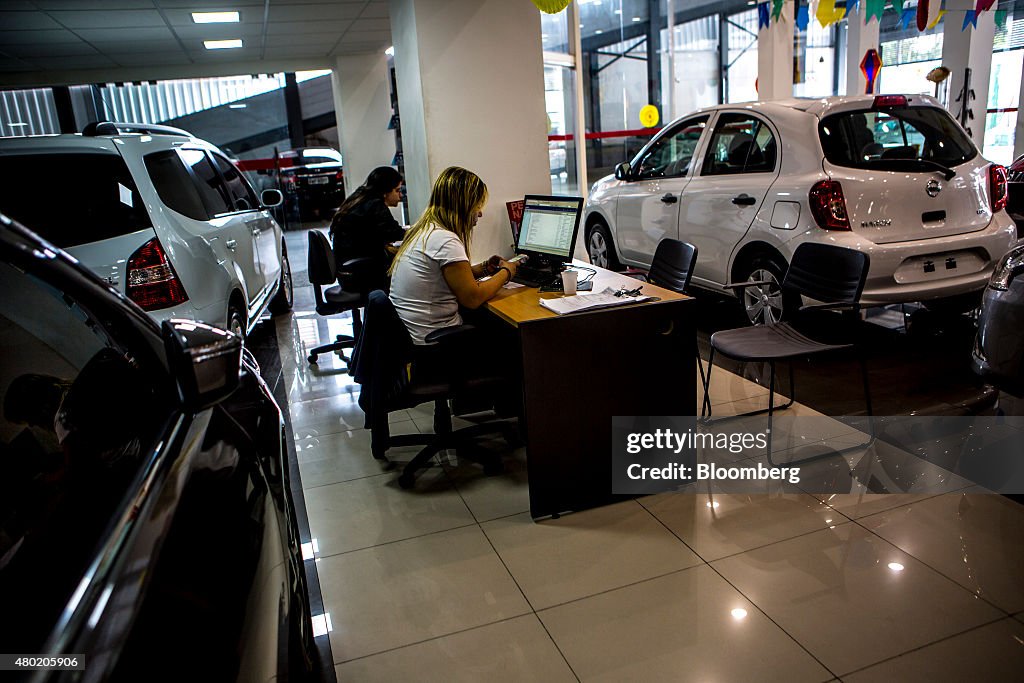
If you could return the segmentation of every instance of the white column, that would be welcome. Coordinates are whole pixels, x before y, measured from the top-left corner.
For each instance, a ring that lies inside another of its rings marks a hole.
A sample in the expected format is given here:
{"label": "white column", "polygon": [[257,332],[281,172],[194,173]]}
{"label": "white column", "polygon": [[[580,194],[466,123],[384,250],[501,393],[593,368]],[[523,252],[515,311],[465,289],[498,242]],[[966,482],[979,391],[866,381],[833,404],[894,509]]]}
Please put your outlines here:
{"label": "white column", "polygon": [[474,233],[471,257],[476,260],[494,253],[509,255],[511,239],[505,203],[531,193],[548,194],[551,190],[547,146],[541,34],[539,10],[530,2],[502,0],[391,0],[390,12],[408,194],[412,221],[416,220],[426,205],[433,179],[447,166],[460,165],[478,174],[489,187],[489,203]]}
{"label": "white column", "polygon": [[[873,18],[868,24],[864,23],[865,2],[862,0],[855,13],[847,18],[846,90],[845,95],[865,95],[866,80],[861,70],[861,63],[868,50],[873,49],[881,55],[879,36],[879,20]],[[875,87],[877,93],[879,79],[876,75]],[[885,73],[884,65],[881,73]]]}
{"label": "white column", "polygon": [[392,113],[390,100],[387,56],[382,52],[340,56],[332,75],[333,95],[341,149],[343,155],[346,191],[350,193],[364,182],[370,171],[379,166],[391,166],[395,153],[395,131],[388,128]]}
{"label": "white column", "polygon": [[966,69],[971,69],[969,86],[977,96],[968,103],[975,117],[964,125],[970,130],[972,138],[979,149],[983,148],[995,25],[994,10],[980,13],[977,30],[970,26],[961,32],[962,14],[948,14],[944,19],[944,32],[942,62],[950,70],[948,96],[948,109],[956,117],[963,103],[955,101],[964,85]]}
{"label": "white column", "polygon": [[757,43],[758,59],[758,99],[762,101],[785,99],[793,97],[793,62],[794,52],[793,47],[795,31],[793,3],[786,2],[778,20],[772,19],[768,28],[759,30]]}

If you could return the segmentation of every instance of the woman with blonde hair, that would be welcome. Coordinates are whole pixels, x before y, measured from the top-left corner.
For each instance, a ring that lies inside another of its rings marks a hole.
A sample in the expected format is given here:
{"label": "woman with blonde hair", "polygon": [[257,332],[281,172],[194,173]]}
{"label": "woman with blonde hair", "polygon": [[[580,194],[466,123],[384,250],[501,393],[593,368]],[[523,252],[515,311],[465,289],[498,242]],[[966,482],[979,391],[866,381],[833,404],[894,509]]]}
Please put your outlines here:
{"label": "woman with blonde hair", "polygon": [[[416,345],[424,345],[426,336],[436,329],[463,324],[459,308],[475,309],[495,296],[515,273],[516,265],[496,255],[482,263],[471,265],[468,254],[472,233],[487,200],[487,187],[477,175],[461,167],[449,167],[440,173],[434,184],[428,205],[420,219],[409,229],[392,263],[390,299]],[[489,279],[477,280],[491,274]]]}

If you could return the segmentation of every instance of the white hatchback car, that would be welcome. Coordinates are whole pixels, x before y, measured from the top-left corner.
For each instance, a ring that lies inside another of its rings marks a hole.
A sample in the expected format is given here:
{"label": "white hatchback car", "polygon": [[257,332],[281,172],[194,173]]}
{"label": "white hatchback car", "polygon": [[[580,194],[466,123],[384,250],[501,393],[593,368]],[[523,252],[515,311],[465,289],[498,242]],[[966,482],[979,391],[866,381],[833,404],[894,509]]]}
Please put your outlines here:
{"label": "white hatchback car", "polygon": [[83,134],[0,139],[0,210],[38,231],[44,238],[62,248],[161,321],[173,317],[194,319],[246,334],[267,308],[276,313],[292,308],[291,273],[281,229],[265,208],[281,203],[280,191],[265,191],[260,199],[232,162],[215,147],[180,130],[166,127],[103,123],[90,125]]}
{"label": "white hatchback car", "polygon": [[698,287],[732,294],[724,285],[739,281],[775,281],[773,286],[747,288],[742,297],[751,322],[774,322],[796,302],[783,301],[778,285],[797,246],[809,241],[841,245],[869,253],[870,267],[862,301],[868,304],[922,301],[931,306],[968,307],[976,305],[997,261],[1019,241],[1016,227],[1004,209],[1007,190],[1005,169],[986,161],[956,121],[932,97],[899,95],[835,97],[719,106],[695,112],[666,126],[634,159],[594,185],[585,209],[585,238],[590,259],[599,266],[648,266],[661,239],[676,238],[698,246],[698,258],[692,281]]}

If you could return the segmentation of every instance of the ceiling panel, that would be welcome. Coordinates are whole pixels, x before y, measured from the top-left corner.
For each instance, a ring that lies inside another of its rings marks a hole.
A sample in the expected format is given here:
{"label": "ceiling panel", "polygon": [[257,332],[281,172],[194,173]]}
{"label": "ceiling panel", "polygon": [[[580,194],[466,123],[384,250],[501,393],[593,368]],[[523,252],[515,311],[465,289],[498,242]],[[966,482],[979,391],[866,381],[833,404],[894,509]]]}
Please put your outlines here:
{"label": "ceiling panel", "polygon": [[369,2],[366,6],[359,18],[385,18],[389,17],[389,6],[388,2]]}
{"label": "ceiling panel", "polygon": [[0,25],[6,30],[54,29],[58,29],[62,28],[58,23],[41,12],[29,11],[0,11]]}
{"label": "ceiling panel", "polygon": [[334,54],[340,55],[349,54],[354,54],[370,52],[379,50],[383,51],[390,44],[379,41],[366,42],[362,41],[345,41],[339,47]]}
{"label": "ceiling panel", "polygon": [[177,41],[170,40],[137,41],[126,40],[114,42],[97,42],[92,45],[103,54],[133,54],[151,51],[155,52],[176,53],[180,59],[184,59],[184,53]]}
{"label": "ceiling panel", "polygon": [[177,52],[157,52],[122,54],[111,54],[111,58],[123,66],[127,67],[167,65],[181,64],[183,61],[183,54],[180,50]]}
{"label": "ceiling panel", "polygon": [[38,0],[32,4],[45,11],[56,10],[102,10],[106,11],[132,9],[144,9],[151,10],[155,8],[152,0]]}
{"label": "ceiling panel", "polygon": [[31,66],[28,64],[20,60],[4,58],[0,57],[0,72],[14,72],[31,70]]}
{"label": "ceiling panel", "polygon": [[347,34],[345,42],[349,42],[350,39],[353,42],[373,42],[390,43],[391,35],[389,31],[370,31],[356,32],[354,29],[351,33]]}
{"label": "ceiling panel", "polygon": [[64,29],[54,30],[0,31],[0,49],[6,49],[6,46],[26,44],[45,44],[65,42],[81,42],[74,34]]}
{"label": "ceiling panel", "polygon": [[339,37],[337,33],[332,32],[328,33],[305,33],[300,36],[294,35],[272,35],[267,37],[267,47],[282,47],[295,46],[303,44],[314,44],[327,46],[325,52],[334,46]]}
{"label": "ceiling panel", "polygon": [[114,42],[124,40],[130,41],[145,40],[173,40],[174,36],[166,27],[152,27],[148,28],[119,28],[85,29],[74,32],[83,39],[89,42]]}
{"label": "ceiling panel", "polygon": [[272,59],[294,57],[326,57],[330,50],[330,46],[323,47],[318,46],[296,45],[298,46],[280,47],[268,47],[266,50],[266,57]]}
{"label": "ceiling panel", "polygon": [[57,11],[49,13],[52,18],[67,28],[74,29],[108,28],[125,27],[152,27],[165,25],[160,13],[155,10],[130,10],[116,11],[95,10],[91,11]]}
{"label": "ceiling panel", "polygon": [[313,21],[347,19],[354,19],[358,17],[363,7],[363,3],[333,3],[326,5],[313,5],[307,4],[280,6],[271,4],[269,13],[269,17],[272,22],[285,21]]}
{"label": "ceiling panel", "polygon": [[263,24],[214,24],[210,25],[195,25],[174,27],[174,32],[184,40],[189,39],[202,40],[240,38],[255,38],[261,36],[263,32]]}
{"label": "ceiling panel", "polygon": [[24,58],[46,57],[50,56],[57,57],[62,57],[82,55],[96,55],[98,51],[86,43],[79,41],[79,43],[27,44],[5,47],[4,52],[10,56]]}
{"label": "ceiling panel", "polygon": [[116,63],[111,60],[107,57],[102,55],[87,55],[70,58],[52,57],[34,58],[28,61],[39,69],[48,70],[81,69],[86,69],[110,67],[116,66]]}
{"label": "ceiling panel", "polygon": [[337,39],[352,26],[352,21],[324,21],[322,22],[277,22],[269,24],[268,29],[268,35],[298,35],[315,32],[334,32]]}
{"label": "ceiling panel", "polygon": [[389,19],[362,19],[362,18],[354,22],[353,29],[359,31],[386,31],[390,32],[391,27]]}
{"label": "ceiling panel", "polygon": [[[261,9],[264,4],[263,0],[158,0],[159,6],[164,9],[171,9],[175,8],[202,11],[206,11],[223,10],[227,11],[249,7],[259,6]],[[271,0],[272,3],[280,2],[280,0]]]}

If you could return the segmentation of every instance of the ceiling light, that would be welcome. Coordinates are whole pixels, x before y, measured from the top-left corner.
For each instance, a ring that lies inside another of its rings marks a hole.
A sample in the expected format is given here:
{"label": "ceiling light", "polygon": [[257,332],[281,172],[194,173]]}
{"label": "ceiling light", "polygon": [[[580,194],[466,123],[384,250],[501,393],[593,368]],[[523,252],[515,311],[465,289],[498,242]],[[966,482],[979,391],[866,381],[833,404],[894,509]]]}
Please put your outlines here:
{"label": "ceiling light", "polygon": [[595,31],[595,34],[599,35],[603,33],[603,32],[604,31],[599,29]]}
{"label": "ceiling light", "polygon": [[205,40],[204,43],[205,48],[209,50],[243,48],[243,41],[240,39],[230,39],[228,40]]}
{"label": "ceiling light", "polygon": [[641,18],[637,16],[634,16],[632,19],[633,22],[640,22],[641,20]]}
{"label": "ceiling light", "polygon": [[240,109],[247,108],[247,104],[243,103],[236,103],[232,104],[228,104],[229,108],[234,109]]}
{"label": "ceiling light", "polygon": [[200,24],[217,23],[238,23],[240,20],[240,15],[238,11],[223,11],[219,12],[192,12],[191,15],[194,23]]}
{"label": "ceiling light", "polygon": [[897,572],[903,571],[905,567],[902,563],[892,562],[887,565],[890,570]]}
{"label": "ceiling light", "polygon": [[746,610],[742,608],[737,608],[730,611],[733,618],[737,620],[741,620],[745,618],[748,614]]}
{"label": "ceiling light", "polygon": [[8,126],[13,127],[23,127],[28,125],[27,123],[23,122],[11,122],[13,123],[8,123]]}
{"label": "ceiling light", "polygon": [[394,46],[391,46],[385,50],[385,54],[389,56],[394,56]]}

